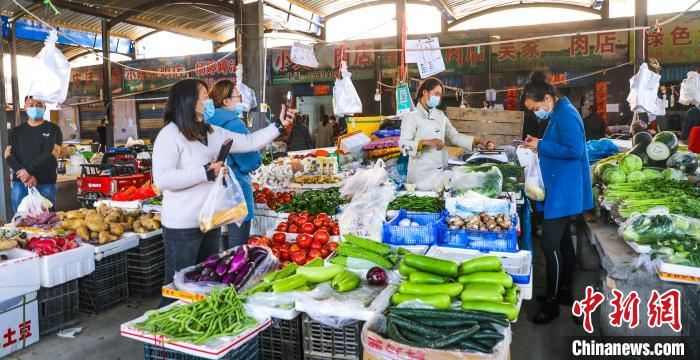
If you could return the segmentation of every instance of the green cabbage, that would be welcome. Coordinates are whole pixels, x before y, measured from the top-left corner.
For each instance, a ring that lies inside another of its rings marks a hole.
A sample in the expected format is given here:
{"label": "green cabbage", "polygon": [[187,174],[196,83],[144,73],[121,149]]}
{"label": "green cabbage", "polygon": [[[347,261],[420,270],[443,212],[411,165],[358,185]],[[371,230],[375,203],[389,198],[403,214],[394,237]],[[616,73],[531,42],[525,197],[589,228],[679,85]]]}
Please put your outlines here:
{"label": "green cabbage", "polygon": [[673,168],[668,168],[664,170],[663,170],[662,174],[665,179],[668,180],[678,181],[682,181],[686,180],[686,177],[683,171]]}
{"label": "green cabbage", "polygon": [[630,182],[634,182],[647,180],[645,174],[641,171],[635,171],[627,175],[627,181]]}
{"label": "green cabbage", "polygon": [[626,173],[624,174],[630,174],[633,172],[641,170],[643,165],[641,158],[636,155],[632,154],[627,154],[620,159],[619,164],[620,169]]}
{"label": "green cabbage", "polygon": [[643,172],[646,178],[646,179],[651,180],[664,178],[661,172],[657,170],[651,169],[644,169]]}
{"label": "green cabbage", "polygon": [[606,184],[611,184],[626,183],[626,174],[621,170],[617,168],[610,168],[603,173],[603,182]]}

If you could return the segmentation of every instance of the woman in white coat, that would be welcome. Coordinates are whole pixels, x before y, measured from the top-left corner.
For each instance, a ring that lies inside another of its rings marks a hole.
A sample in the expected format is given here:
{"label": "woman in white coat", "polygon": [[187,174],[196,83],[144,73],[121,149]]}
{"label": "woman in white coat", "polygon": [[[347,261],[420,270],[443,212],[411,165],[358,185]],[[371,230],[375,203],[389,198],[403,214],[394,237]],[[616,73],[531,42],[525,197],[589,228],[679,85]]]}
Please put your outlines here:
{"label": "woman in white coat", "polygon": [[399,142],[400,149],[403,155],[409,156],[408,173],[407,183],[416,184],[420,179],[443,170],[444,163],[447,159],[447,154],[445,148],[446,144],[457,146],[470,150],[478,145],[485,145],[486,141],[477,138],[473,136],[460,134],[452,125],[450,121],[442,111],[436,108],[440,103],[445,88],[439,79],[430,77],[424,80],[419,86],[416,93],[416,110],[404,116],[402,120],[400,141]]}

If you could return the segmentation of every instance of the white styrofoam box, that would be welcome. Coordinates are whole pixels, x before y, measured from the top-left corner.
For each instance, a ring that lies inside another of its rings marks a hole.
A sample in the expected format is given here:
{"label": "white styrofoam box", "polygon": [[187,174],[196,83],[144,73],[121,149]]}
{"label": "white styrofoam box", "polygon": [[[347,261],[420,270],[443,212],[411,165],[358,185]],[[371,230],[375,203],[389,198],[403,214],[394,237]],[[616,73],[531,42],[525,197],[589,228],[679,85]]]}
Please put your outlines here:
{"label": "white styrofoam box", "polygon": [[416,254],[423,255],[429,250],[430,246],[428,245],[404,245],[402,246],[398,246],[407,250],[411,253]]}
{"label": "white styrofoam box", "polygon": [[98,261],[105,257],[125,251],[138,246],[139,244],[139,240],[138,236],[134,233],[125,233],[119,240],[115,241],[102,245],[94,245],[95,260]]}
{"label": "white styrofoam box", "polygon": [[41,287],[51,287],[65,283],[69,281],[83,277],[91,273],[95,270],[95,261],[94,246],[80,242],[80,247],[48,256],[42,256],[40,260],[41,274]]}
{"label": "white styrofoam box", "polygon": [[[20,296],[40,289],[40,258],[38,254],[18,248],[8,250],[0,252],[7,255],[9,259],[4,261],[0,260],[0,302]],[[0,331],[4,330],[0,327]]]}
{"label": "white styrofoam box", "polygon": [[136,236],[140,239],[147,239],[160,235],[162,235],[163,230],[162,228],[150,232],[144,233],[136,233]]}
{"label": "white styrofoam box", "polygon": [[477,250],[455,248],[449,247],[432,246],[425,255],[437,258],[451,260],[459,263],[477,257],[489,255],[494,255],[501,258],[504,270],[513,277],[516,283],[528,283],[531,277],[532,261],[532,252],[525,250],[521,250],[517,253],[499,252],[492,252],[484,253]]}
{"label": "white styrofoam box", "polygon": [[97,208],[103,205],[113,208],[121,209],[129,211],[133,210],[137,210],[141,209],[141,205],[142,201],[141,200],[127,201],[121,201],[103,200],[99,200],[94,203],[94,207]]}
{"label": "white styrofoam box", "polygon": [[[172,341],[166,336],[151,334],[143,330],[136,328],[132,325],[146,321],[148,316],[144,314],[140,317],[130,321],[121,325],[120,330],[122,336],[136,340],[145,343],[162,347],[187,354],[208,359],[219,359],[231,351],[238,348],[248,341],[253,339],[259,333],[271,325],[272,321],[269,316],[263,319],[259,319],[259,326],[247,330],[235,336],[215,338],[202,345],[195,345],[190,342],[180,341]],[[181,306],[187,304],[181,301],[177,301],[158,310],[159,311],[167,310],[174,306]]]}
{"label": "white styrofoam box", "polygon": [[659,277],[664,281],[688,283],[691,284],[700,284],[700,268],[688,266],[672,264],[659,261],[657,264],[657,272],[659,272]]}
{"label": "white styrofoam box", "polygon": [[647,245],[641,245],[634,242],[626,241],[625,241],[634,251],[640,254],[647,254],[651,252],[651,246]]}
{"label": "white styrofoam box", "polygon": [[532,299],[533,291],[533,281],[534,275],[532,271],[532,267],[531,266],[530,272],[529,283],[527,284],[516,284],[520,289],[520,294],[521,300],[530,300]]}
{"label": "white styrofoam box", "polygon": [[0,302],[0,329],[4,335],[11,334],[11,338],[3,337],[2,340],[3,346],[0,346],[0,359],[12,353],[35,343],[39,340],[39,328],[38,311],[37,292],[31,292],[24,295]]}

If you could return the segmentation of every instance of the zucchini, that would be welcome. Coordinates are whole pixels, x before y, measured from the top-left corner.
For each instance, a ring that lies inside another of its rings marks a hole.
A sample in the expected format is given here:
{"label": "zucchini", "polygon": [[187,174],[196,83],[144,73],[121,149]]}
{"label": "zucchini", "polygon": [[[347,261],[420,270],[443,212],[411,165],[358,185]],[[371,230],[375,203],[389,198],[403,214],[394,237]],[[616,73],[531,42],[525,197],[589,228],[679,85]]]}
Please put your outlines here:
{"label": "zucchini", "polygon": [[516,320],[519,314],[519,309],[514,305],[510,303],[502,302],[470,301],[463,301],[461,307],[464,311],[481,311],[505,315],[510,321]]}
{"label": "zucchini", "polygon": [[513,285],[513,281],[511,276],[506,273],[500,272],[479,272],[460,276],[458,279],[459,282],[464,284],[473,283],[486,283],[502,285],[505,288],[509,288]]}
{"label": "zucchini", "polygon": [[506,294],[506,289],[502,285],[498,284],[484,283],[479,283],[475,282],[473,283],[469,283],[464,286],[464,291],[469,290],[490,291],[494,291],[502,295]]}
{"label": "zucchini", "polygon": [[665,143],[661,142],[653,141],[646,149],[646,153],[650,161],[659,161],[657,162],[665,161],[671,156],[671,152],[669,147]]}
{"label": "zucchini", "polygon": [[662,131],[654,135],[653,142],[661,142],[668,146],[668,147],[671,152],[671,154],[675,153],[678,149],[679,143],[677,136],[673,132],[669,131]]}
{"label": "zucchini", "polygon": [[435,285],[429,284],[416,284],[409,281],[403,281],[399,288],[399,292],[403,294],[423,295],[444,294],[454,297],[459,296],[463,289],[463,285],[460,283],[436,284]]}
{"label": "zucchini", "polygon": [[409,280],[411,283],[422,284],[443,284],[446,282],[444,277],[434,274],[424,272],[420,271],[414,271],[409,274]]}
{"label": "zucchini", "polygon": [[456,263],[452,261],[439,259],[423,255],[413,254],[406,254],[403,259],[407,265],[418,270],[440,275],[451,277],[456,277],[458,273],[458,267]]}
{"label": "zucchini", "polygon": [[475,258],[462,262],[459,268],[459,274],[464,275],[477,272],[481,272],[500,271],[502,267],[502,263],[501,259],[497,256],[489,255],[491,256],[482,256]]}
{"label": "zucchini", "polygon": [[406,265],[405,261],[401,261],[399,264],[399,274],[405,277],[409,277],[410,273],[417,271],[419,271],[418,270],[407,265]]}
{"label": "zucchini", "polygon": [[423,295],[414,295],[408,294],[394,293],[391,298],[392,304],[396,305],[400,304],[404,302],[415,300],[419,300],[428,304],[438,309],[449,309],[451,305],[450,295],[445,294]]}
{"label": "zucchini", "polygon": [[500,302],[504,301],[504,297],[496,291],[490,291],[476,290],[470,289],[472,290],[464,290],[461,294],[461,301],[481,301]]}

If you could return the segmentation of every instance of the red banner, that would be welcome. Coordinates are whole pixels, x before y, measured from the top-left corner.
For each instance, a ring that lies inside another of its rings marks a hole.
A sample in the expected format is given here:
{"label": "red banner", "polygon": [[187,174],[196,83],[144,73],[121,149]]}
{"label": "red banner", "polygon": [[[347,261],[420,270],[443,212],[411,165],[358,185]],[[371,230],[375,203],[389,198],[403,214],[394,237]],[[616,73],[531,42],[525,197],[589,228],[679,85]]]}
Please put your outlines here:
{"label": "red banner", "polygon": [[508,87],[506,90],[506,96],[505,109],[508,110],[517,110],[518,106],[518,101],[517,88],[515,87]]}
{"label": "red banner", "polygon": [[597,115],[603,119],[605,126],[607,126],[607,82],[597,82],[596,85],[596,111]]}

